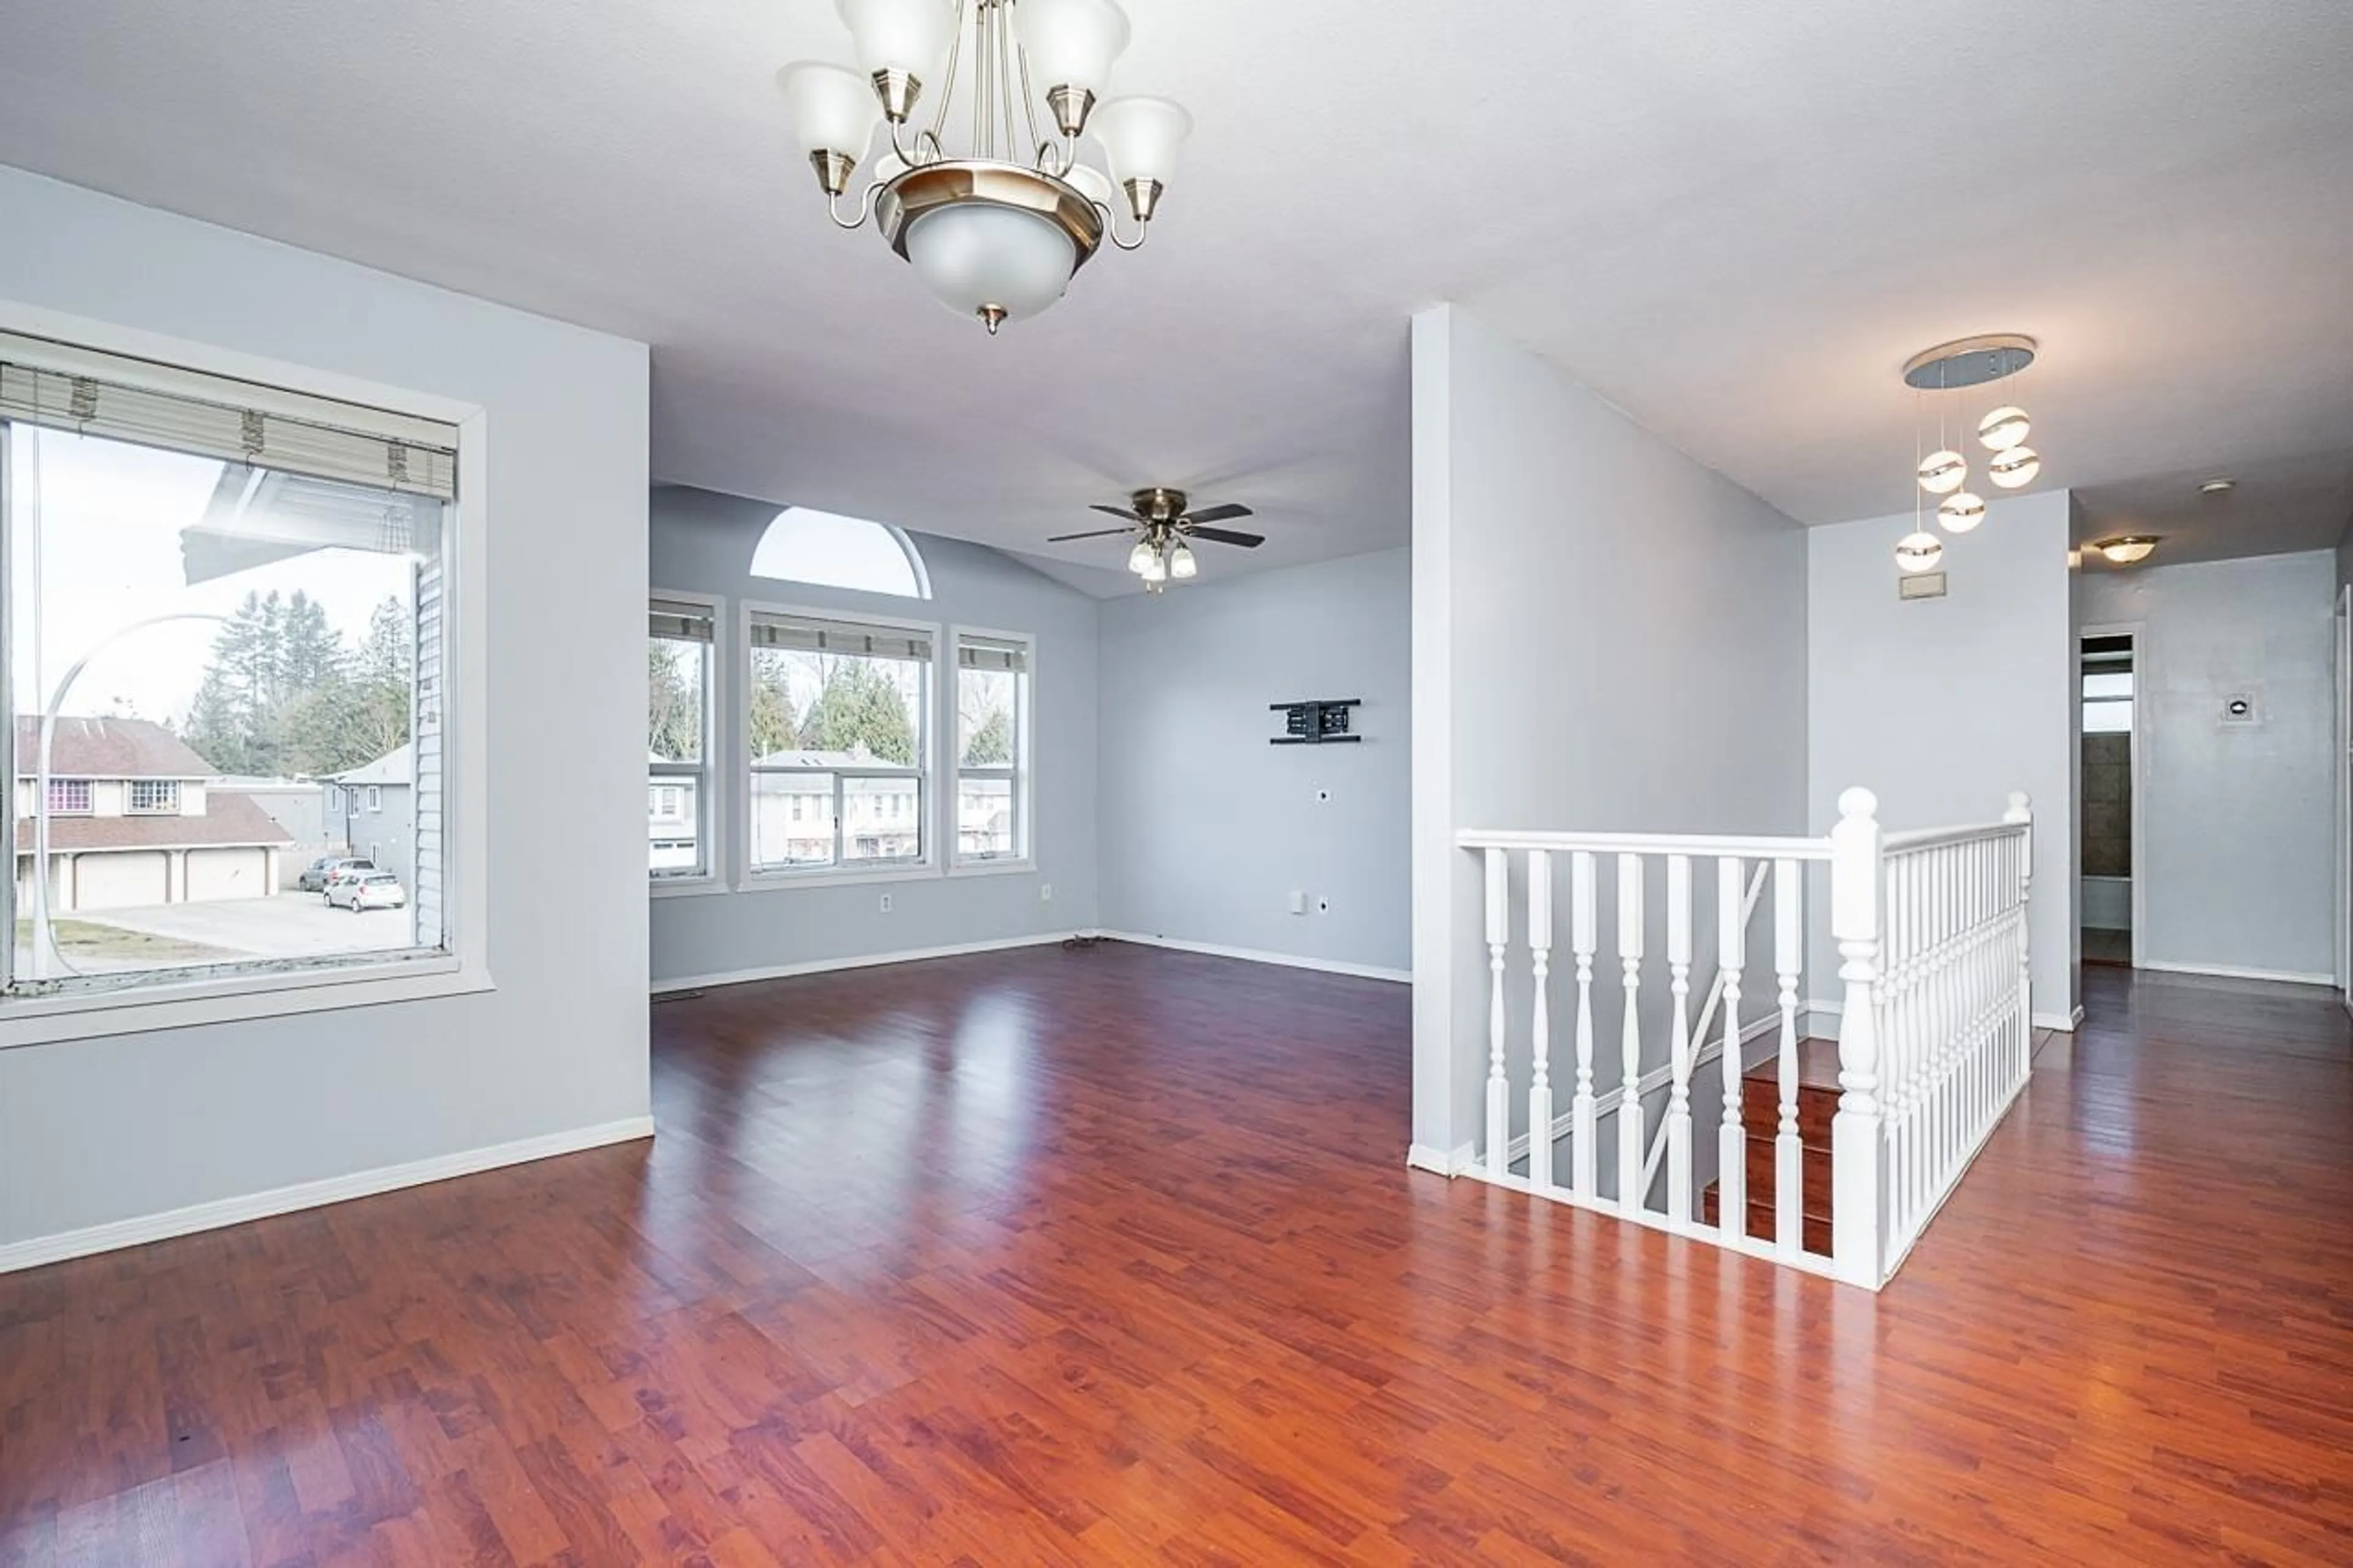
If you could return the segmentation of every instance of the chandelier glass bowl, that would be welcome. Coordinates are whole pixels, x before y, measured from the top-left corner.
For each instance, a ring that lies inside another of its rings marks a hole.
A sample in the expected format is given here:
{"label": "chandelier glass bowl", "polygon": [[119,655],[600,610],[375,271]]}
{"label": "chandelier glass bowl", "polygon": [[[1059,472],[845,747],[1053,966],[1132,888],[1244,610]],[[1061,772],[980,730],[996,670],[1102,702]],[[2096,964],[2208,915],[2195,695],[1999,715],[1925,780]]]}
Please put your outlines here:
{"label": "chandelier glass bowl", "polygon": [[1985,501],[1973,493],[1964,490],[1948,497],[1940,503],[1937,511],[1938,522],[1947,532],[1958,535],[1972,531],[1983,520],[1986,513]]}
{"label": "chandelier glass bowl", "polygon": [[1921,488],[1931,495],[1945,495],[1958,489],[1967,479],[1966,461],[1958,452],[1947,449],[1933,453],[1919,464],[1918,478]]}
{"label": "chandelier glass bowl", "polygon": [[1895,556],[1899,569],[1909,575],[1934,569],[1941,560],[1944,549],[1942,542],[1932,533],[1921,530],[1905,536],[1896,544]]}
{"label": "chandelier glass bowl", "polygon": [[[1050,308],[1106,238],[1124,251],[1143,246],[1193,121],[1182,107],[1161,98],[1102,99],[1131,34],[1127,16],[1113,0],[837,0],[860,71],[815,61],[787,66],[779,77],[799,146],[814,169],[837,226],[858,229],[870,218],[928,289],[953,310],[981,320],[990,331]],[[1134,238],[1121,234],[1112,201],[1123,193]],[[852,178],[872,157],[865,186],[852,195]],[[952,114],[960,94],[969,107]]]}
{"label": "chandelier glass bowl", "polygon": [[2020,489],[2032,480],[2040,472],[2040,456],[2030,447],[2021,444],[2011,447],[1998,453],[1989,461],[1989,476],[1994,485],[2004,489]]}

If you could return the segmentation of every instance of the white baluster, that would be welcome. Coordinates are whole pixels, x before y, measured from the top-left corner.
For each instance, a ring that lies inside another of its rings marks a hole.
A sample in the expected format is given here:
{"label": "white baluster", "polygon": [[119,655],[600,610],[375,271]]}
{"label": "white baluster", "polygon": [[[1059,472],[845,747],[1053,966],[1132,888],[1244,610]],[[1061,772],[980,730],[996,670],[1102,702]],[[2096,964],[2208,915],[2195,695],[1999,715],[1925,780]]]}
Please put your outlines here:
{"label": "white baluster", "polygon": [[1801,902],[1803,868],[1799,861],[1785,858],[1777,860],[1773,876],[1776,900],[1775,947],[1780,1015],[1778,1068],[1778,1117],[1775,1147],[1776,1171],[1776,1245],[1781,1252],[1791,1255],[1802,1249],[1802,1147],[1799,1120],[1799,1033],[1797,1021],[1804,936]]}
{"label": "white baluster", "polygon": [[1643,867],[1639,854],[1619,855],[1618,949],[1621,963],[1623,996],[1621,1028],[1621,1095],[1618,1113],[1617,1142],[1620,1176],[1619,1203],[1630,1214],[1644,1207],[1641,1172],[1646,1149],[1645,1121],[1641,1091],[1640,972],[1643,952]]}
{"label": "white baluster", "polygon": [[1549,851],[1531,850],[1527,861],[1529,942],[1533,955],[1534,989],[1532,1027],[1533,1075],[1529,1098],[1529,1144],[1528,1180],[1540,1190],[1553,1186],[1552,1090],[1548,1074],[1549,1034],[1548,998],[1549,951],[1552,942],[1552,879]]}
{"label": "white baluster", "polygon": [[1506,1071],[1506,1016],[1504,993],[1505,957],[1508,942],[1508,852],[1499,847],[1485,850],[1485,937],[1491,953],[1490,1060],[1485,1105],[1486,1167],[1491,1175],[1500,1177],[1507,1174],[1509,1160],[1509,1093]]}
{"label": "white baluster", "polygon": [[1666,1121],[1669,1217],[1678,1224],[1689,1224],[1694,1217],[1694,1172],[1690,1088],[1694,1044],[1690,1037],[1689,977],[1692,956],[1692,894],[1690,858],[1672,854],[1666,858],[1667,922],[1667,952],[1672,1000],[1672,1081]]}
{"label": "white baluster", "polygon": [[2033,828],[2030,797],[2022,792],[2010,794],[2003,821],[2022,826],[2016,851],[2018,858],[2016,936],[2018,957],[2018,1021],[2016,1058],[2010,1087],[2023,1083],[2031,1072],[2032,1029],[2030,939],[2031,895],[2032,874]]}
{"label": "white baluster", "polygon": [[1597,880],[1595,857],[1588,851],[1577,851],[1572,858],[1572,936],[1577,997],[1576,1029],[1577,1074],[1571,1110],[1573,1191],[1588,1201],[1598,1195],[1598,1121],[1593,1072],[1594,1036],[1591,990],[1594,959],[1598,945]]}
{"label": "white baluster", "polygon": [[1723,977],[1723,1028],[1720,1061],[1723,1089],[1723,1111],[1719,1135],[1719,1219],[1726,1239],[1735,1240],[1745,1235],[1747,1203],[1746,1188],[1746,1146],[1743,1119],[1744,1067],[1739,1011],[1746,956],[1742,861],[1736,857],[1718,858],[1719,963]]}
{"label": "white baluster", "polygon": [[1876,998],[1880,931],[1880,885],[1883,854],[1875,796],[1867,789],[1851,788],[1840,797],[1841,820],[1832,832],[1832,929],[1841,955],[1841,1103],[1832,1126],[1833,1195],[1833,1263],[1838,1275],[1852,1283],[1877,1288],[1885,1254],[1882,1242],[1882,1124],[1879,1100]]}

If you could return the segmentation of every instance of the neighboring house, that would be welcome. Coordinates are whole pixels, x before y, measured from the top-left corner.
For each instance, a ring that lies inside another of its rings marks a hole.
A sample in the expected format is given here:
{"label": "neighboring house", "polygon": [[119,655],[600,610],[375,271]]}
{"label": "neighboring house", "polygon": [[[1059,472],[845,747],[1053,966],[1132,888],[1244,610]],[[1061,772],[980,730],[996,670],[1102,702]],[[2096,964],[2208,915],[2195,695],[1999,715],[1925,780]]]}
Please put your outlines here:
{"label": "neighboring house", "polygon": [[[757,759],[753,765],[753,864],[765,868],[832,864],[835,850],[833,769],[854,775],[844,782],[842,849],[847,860],[913,859],[922,853],[923,803],[917,781],[905,777],[858,778],[858,772],[885,765],[861,748],[851,752],[785,751]],[[957,805],[958,845],[965,854],[1009,851],[1011,807],[1008,788],[975,782],[960,792]],[[812,770],[797,773],[764,771],[783,768]]]}
{"label": "neighboring house", "polygon": [[208,794],[216,797],[228,793],[248,799],[287,832],[292,842],[279,857],[280,890],[294,888],[303,868],[321,856],[344,853],[341,823],[330,824],[324,812],[324,794],[316,781],[305,778],[234,776],[213,779],[207,785]]}
{"label": "neighboring house", "polygon": [[[53,724],[48,793],[51,910],[57,913],[269,896],[279,889],[280,859],[294,841],[292,836],[250,798],[207,785],[216,770],[162,725],[141,720],[67,717]],[[15,874],[19,913],[30,908],[40,721],[20,716],[15,729]]]}
{"label": "neighboring house", "polygon": [[[648,791],[649,864],[650,872],[692,870],[700,862],[697,841],[700,826],[697,780],[690,776],[655,775],[649,779]],[[665,760],[649,752],[649,763],[659,765]]]}
{"label": "neighboring house", "polygon": [[413,748],[405,744],[372,763],[324,780],[322,795],[331,853],[339,852],[366,858],[378,867],[395,872],[406,888],[415,889],[415,804]]}

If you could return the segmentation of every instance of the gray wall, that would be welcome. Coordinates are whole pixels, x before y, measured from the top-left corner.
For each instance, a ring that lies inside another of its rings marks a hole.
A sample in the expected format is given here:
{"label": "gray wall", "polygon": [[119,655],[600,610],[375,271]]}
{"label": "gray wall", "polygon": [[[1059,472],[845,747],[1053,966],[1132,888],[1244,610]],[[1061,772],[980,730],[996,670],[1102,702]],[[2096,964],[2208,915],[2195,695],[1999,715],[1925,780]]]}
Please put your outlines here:
{"label": "gray wall", "polygon": [[[722,662],[731,706],[722,728],[722,786],[727,817],[721,868],[732,874],[742,863],[744,825],[743,727],[733,712],[741,688],[740,606],[745,599],[1029,633],[1037,638],[1034,685],[1034,872],[655,897],[652,900],[652,975],[657,984],[753,974],[836,960],[1009,940],[1097,926],[1097,606],[1094,601],[986,546],[917,535],[934,595],[927,602],[751,578],[753,549],[781,504],[667,486],[653,492],[649,580],[656,588],[721,595],[729,600]],[[639,837],[642,840],[642,740],[639,736]],[[894,907],[882,914],[879,896],[887,890]]]}
{"label": "gray wall", "polygon": [[[1454,1152],[1475,1137],[1485,1068],[1485,953],[1480,942],[1481,878],[1474,858],[1451,845],[1457,827],[1797,834],[1806,830],[1806,543],[1793,521],[1636,424],[1561,371],[1454,307],[1440,307],[1414,320],[1414,699],[1420,742],[1414,779],[1415,1142],[1429,1151]],[[1603,986],[1596,1022],[1609,1038],[1617,1002]],[[1664,999],[1663,971],[1645,982]],[[1666,1031],[1651,1030],[1661,1060]]]}
{"label": "gray wall", "polygon": [[[2145,880],[2140,957],[2147,964],[2246,969],[2326,981],[2335,970],[2334,685],[2336,563],[2328,552],[2084,574],[2074,588],[2086,624],[2139,623],[2135,711],[2139,783],[2144,793],[2135,873]],[[2224,698],[2242,691],[2256,696],[2260,722],[2247,727],[2221,722]]]}
{"label": "gray wall", "polygon": [[[1107,929],[1400,973],[1410,969],[1409,869],[1410,552],[1401,549],[1110,601],[1102,606],[1101,796],[1114,826],[1103,857],[1103,925]],[[1284,717],[1268,710],[1273,701],[1361,697],[1351,721],[1360,743],[1309,747],[1270,745]],[[1309,913],[1290,912],[1292,890],[1308,895]]]}
{"label": "gray wall", "polygon": [[[439,999],[0,1050],[0,1245],[381,1167],[643,1118],[649,1108],[642,707],[648,426],[647,351],[635,344],[1,168],[0,229],[25,241],[0,247],[0,300],[463,401],[487,411],[486,463],[462,481],[488,518],[486,645],[490,862],[463,873],[488,879],[488,959],[495,991]],[[549,757],[565,758],[565,788],[545,787]]]}
{"label": "gray wall", "polygon": [[[1915,524],[1912,513],[1810,530],[1810,720],[1811,832],[1835,826],[1837,795],[1851,785],[1869,787],[1879,796],[1882,826],[1892,831],[2000,820],[2012,790],[2031,796],[2036,823],[2030,934],[2035,1014],[2046,1023],[2065,1026],[2074,1002],[2074,776],[2078,763],[2068,561],[2069,494],[2054,491],[1993,502],[1978,529],[1946,543],[1947,598],[1899,601],[1893,547]],[[1823,904],[1814,923],[1807,1000],[1841,1001]]]}

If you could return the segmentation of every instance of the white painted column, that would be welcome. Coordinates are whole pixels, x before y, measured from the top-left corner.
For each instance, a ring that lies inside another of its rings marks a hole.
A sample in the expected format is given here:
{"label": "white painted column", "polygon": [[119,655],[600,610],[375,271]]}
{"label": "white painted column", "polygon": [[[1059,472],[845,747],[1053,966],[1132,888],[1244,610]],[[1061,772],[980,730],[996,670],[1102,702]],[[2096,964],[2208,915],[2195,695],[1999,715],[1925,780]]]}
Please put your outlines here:
{"label": "white painted column", "polygon": [[1881,1282],[1883,1168],[1876,999],[1881,912],[1882,837],[1873,794],[1858,786],[1840,796],[1841,820],[1832,831],[1831,922],[1841,959],[1841,1102],[1832,1125],[1833,1200],[1833,1264],[1841,1279],[1876,1289]]}

